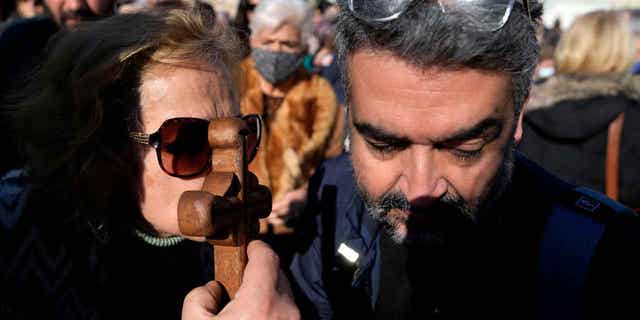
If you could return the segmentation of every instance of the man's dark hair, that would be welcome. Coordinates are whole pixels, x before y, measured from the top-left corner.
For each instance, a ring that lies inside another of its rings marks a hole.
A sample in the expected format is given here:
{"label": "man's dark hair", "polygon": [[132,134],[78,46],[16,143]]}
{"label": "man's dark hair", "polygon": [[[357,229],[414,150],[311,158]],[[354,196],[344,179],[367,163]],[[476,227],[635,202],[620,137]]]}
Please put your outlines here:
{"label": "man's dark hair", "polygon": [[476,30],[469,28],[463,17],[448,12],[444,14],[438,5],[426,0],[413,2],[407,10],[398,18],[389,22],[369,23],[359,19],[346,9],[341,11],[338,23],[337,40],[338,54],[342,68],[345,88],[349,91],[348,57],[360,50],[386,51],[403,60],[419,68],[437,67],[447,70],[457,70],[467,68],[512,74],[513,104],[517,115],[520,111],[528,95],[539,52],[539,48],[536,36],[536,26],[542,12],[542,6],[534,0],[530,1],[531,11],[531,20],[522,5],[517,1],[509,20],[500,30],[492,32]]}

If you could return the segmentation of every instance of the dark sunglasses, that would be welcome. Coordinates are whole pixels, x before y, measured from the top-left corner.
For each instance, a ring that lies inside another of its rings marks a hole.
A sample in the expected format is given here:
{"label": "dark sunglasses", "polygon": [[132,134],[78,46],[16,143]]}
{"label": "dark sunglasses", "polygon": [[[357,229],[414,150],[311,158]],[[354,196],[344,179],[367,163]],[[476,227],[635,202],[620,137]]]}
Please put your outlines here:
{"label": "dark sunglasses", "polygon": [[[151,134],[132,132],[129,135],[132,140],[138,143],[148,145],[156,149],[157,158],[162,170],[171,176],[185,178],[200,175],[211,167],[211,149],[208,139],[209,120],[194,118],[173,118],[164,121],[158,130]],[[259,115],[251,114],[241,118],[246,124],[247,130],[246,135],[247,163],[251,162],[256,154],[261,140],[262,120]]]}

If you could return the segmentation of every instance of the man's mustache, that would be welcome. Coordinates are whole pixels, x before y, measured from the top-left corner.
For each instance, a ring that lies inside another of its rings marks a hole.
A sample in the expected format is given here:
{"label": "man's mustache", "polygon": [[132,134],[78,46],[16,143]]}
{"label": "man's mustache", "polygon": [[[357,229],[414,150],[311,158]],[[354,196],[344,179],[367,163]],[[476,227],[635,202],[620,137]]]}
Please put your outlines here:
{"label": "man's mustache", "polygon": [[[455,238],[462,239],[469,229],[475,224],[474,213],[475,210],[470,206],[460,197],[454,194],[447,194],[442,197],[429,202],[429,206],[417,205],[420,203],[424,204],[426,202],[416,201],[412,204],[401,192],[395,192],[384,195],[378,202],[377,207],[380,220],[393,223],[388,216],[389,212],[394,209],[409,213],[408,217],[396,217],[403,221],[407,228],[407,233],[405,241],[411,242],[428,243],[436,244],[450,241]],[[429,238],[428,242],[425,238]]]}
{"label": "man's mustache", "polygon": [[[378,202],[376,207],[383,213],[385,214],[394,209],[412,213],[416,218],[423,216],[427,217],[438,213],[447,212],[455,212],[462,215],[471,217],[472,209],[465,202],[462,198],[456,195],[448,193],[441,197],[431,202],[431,204],[427,206],[412,204],[405,195],[400,192],[392,192],[382,196]],[[422,201],[415,201],[415,203],[419,203]]]}

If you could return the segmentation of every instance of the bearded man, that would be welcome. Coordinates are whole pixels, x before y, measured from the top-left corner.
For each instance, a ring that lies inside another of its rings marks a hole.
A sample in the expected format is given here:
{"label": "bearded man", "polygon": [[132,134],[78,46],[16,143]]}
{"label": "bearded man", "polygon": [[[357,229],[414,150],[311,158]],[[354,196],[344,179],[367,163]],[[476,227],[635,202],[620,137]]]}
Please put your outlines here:
{"label": "bearded man", "polygon": [[507,318],[530,319],[583,319],[638,315],[631,296],[619,294],[640,284],[638,275],[639,221],[633,212],[595,192],[564,183],[525,158],[514,149],[522,138],[522,110],[526,103],[539,50],[535,33],[542,9],[537,0],[405,0],[352,0],[342,3],[338,27],[337,45],[348,95],[351,154],[329,161],[317,170],[309,186],[308,215],[312,218],[308,240],[292,262],[291,269],[304,319],[376,318],[380,319]]}

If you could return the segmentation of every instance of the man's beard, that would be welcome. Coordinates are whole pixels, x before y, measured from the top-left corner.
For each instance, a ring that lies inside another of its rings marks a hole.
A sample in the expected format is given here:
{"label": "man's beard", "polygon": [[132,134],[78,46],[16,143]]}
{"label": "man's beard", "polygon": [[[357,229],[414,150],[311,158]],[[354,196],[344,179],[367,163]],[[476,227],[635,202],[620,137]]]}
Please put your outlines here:
{"label": "man's beard", "polygon": [[514,165],[514,150],[515,142],[512,138],[504,149],[504,160],[494,176],[481,196],[473,202],[467,202],[458,194],[454,191],[449,191],[427,207],[416,207],[412,205],[405,195],[398,191],[392,191],[384,195],[377,200],[370,196],[360,184],[358,177],[356,176],[357,189],[367,208],[370,215],[379,222],[384,223],[389,236],[398,244],[442,245],[446,243],[463,239],[480,220],[490,216],[491,210],[510,184]]}

